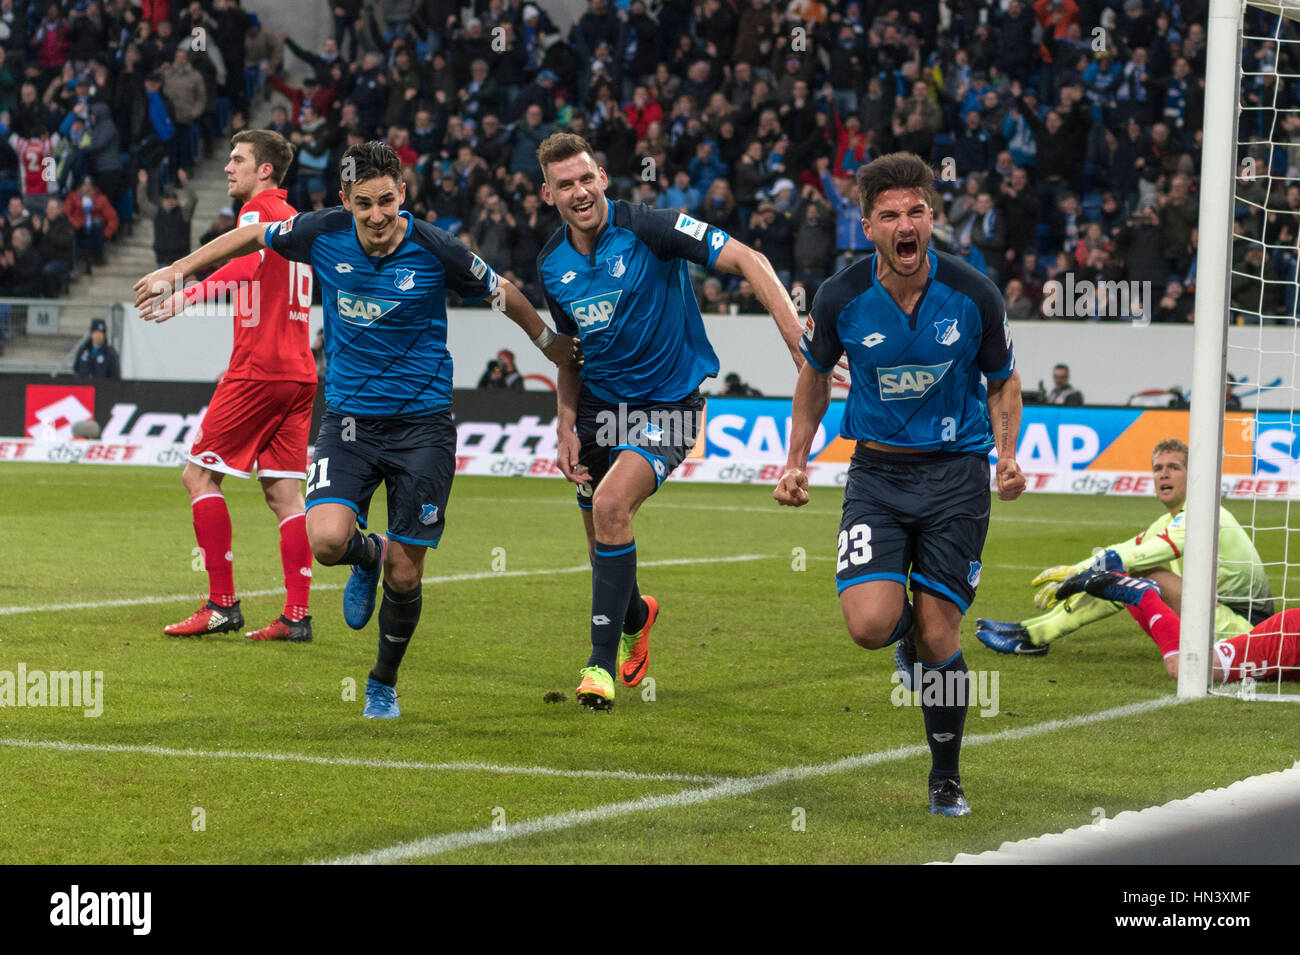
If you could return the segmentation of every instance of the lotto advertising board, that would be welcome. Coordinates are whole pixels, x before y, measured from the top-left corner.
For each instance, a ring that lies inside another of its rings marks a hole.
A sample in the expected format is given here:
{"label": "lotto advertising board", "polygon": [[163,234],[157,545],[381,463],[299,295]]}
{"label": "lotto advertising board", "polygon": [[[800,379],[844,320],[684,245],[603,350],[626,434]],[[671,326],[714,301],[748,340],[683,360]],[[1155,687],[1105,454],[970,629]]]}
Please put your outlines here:
{"label": "lotto advertising board", "polygon": [[[16,461],[181,466],[213,386],[172,382],[86,382],[12,377],[0,381],[0,461]],[[1116,408],[1028,406],[1024,411],[1016,456],[1033,492],[1151,496],[1150,452],[1166,436],[1189,440],[1187,411]],[[554,395],[540,392],[456,391],[455,404],[458,432],[457,473],[474,475],[556,477]],[[770,484],[779,479],[786,457],[790,425],[789,400],[711,398],[698,428],[694,451],[672,476],[676,480],[739,484]],[[1300,423],[1284,412],[1229,412],[1225,418],[1223,489],[1228,498],[1300,499]],[[838,435],[844,403],[832,402],[814,438],[808,478],[813,486],[842,486],[855,445]],[[93,417],[103,429],[99,441],[80,440],[73,437],[73,424]],[[324,408],[318,394],[316,422]]]}

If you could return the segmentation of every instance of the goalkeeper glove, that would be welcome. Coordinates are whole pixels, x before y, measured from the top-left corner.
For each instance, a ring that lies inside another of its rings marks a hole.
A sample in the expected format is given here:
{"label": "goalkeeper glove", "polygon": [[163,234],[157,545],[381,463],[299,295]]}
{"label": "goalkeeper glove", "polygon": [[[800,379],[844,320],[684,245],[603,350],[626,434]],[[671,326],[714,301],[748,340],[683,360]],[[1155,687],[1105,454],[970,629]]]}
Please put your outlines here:
{"label": "goalkeeper glove", "polygon": [[1035,606],[1041,610],[1050,610],[1058,601],[1056,592],[1061,582],[1069,576],[1072,569],[1071,565],[1058,565],[1046,569],[1039,573],[1031,582],[1032,586],[1041,586],[1035,595],[1034,602]]}

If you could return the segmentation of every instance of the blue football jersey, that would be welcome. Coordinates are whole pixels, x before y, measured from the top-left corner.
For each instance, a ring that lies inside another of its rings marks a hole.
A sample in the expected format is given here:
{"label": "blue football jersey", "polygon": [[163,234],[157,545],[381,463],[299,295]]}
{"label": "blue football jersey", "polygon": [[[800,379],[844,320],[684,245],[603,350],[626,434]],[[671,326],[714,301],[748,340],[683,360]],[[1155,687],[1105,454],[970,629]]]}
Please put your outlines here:
{"label": "blue football jersey", "polygon": [[324,315],[324,343],[327,365],[324,396],[329,409],[356,415],[382,417],[424,415],[450,407],[452,394],[452,360],[447,348],[446,288],[450,288],[471,302],[494,293],[499,279],[489,266],[450,234],[403,212],[407,232],[397,249],[387,257],[373,258],[365,253],[356,234],[353,215],[342,207],[303,213],[267,228],[266,244],[285,258],[311,264],[320,285]]}
{"label": "blue football jersey", "polygon": [[990,380],[1003,380],[1014,372],[1014,354],[1002,296],[993,282],[956,257],[930,249],[930,278],[912,314],[904,314],[887,290],[876,279],[875,254],[831,276],[817,291],[800,347],[808,361],[821,372],[830,372],[844,353],[848,355],[851,383],[841,425],[842,437],[913,449],[987,453],[994,445],[982,375]]}
{"label": "blue football jersey", "polygon": [[729,237],[727,233],[682,213],[607,199],[607,218],[590,255],[582,255],[571,245],[565,224],[552,236],[538,256],[538,267],[550,311],[559,331],[579,337],[585,358],[581,376],[587,389],[603,401],[628,404],[679,401],[693,392],[705,378],[716,376],[720,364],[708,340],[689,274],[688,261],[711,268]]}

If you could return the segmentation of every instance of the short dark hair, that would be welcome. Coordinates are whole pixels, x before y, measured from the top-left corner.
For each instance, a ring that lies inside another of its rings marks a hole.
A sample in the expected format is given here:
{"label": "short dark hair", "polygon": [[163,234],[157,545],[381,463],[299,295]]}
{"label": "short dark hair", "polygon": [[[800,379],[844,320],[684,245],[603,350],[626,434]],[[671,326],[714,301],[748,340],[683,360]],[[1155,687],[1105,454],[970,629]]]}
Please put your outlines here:
{"label": "short dark hair", "polygon": [[269,162],[272,166],[272,179],[276,187],[280,184],[288,170],[294,155],[294,146],[276,131],[265,129],[256,129],[237,132],[231,139],[232,146],[244,143],[250,144],[256,166]]}
{"label": "short dark hair", "polygon": [[1061,363],[1057,363],[1053,368],[1053,370],[1060,369],[1066,372],[1067,376],[1069,373],[1069,368],[1067,364]]}
{"label": "short dark hair", "polygon": [[399,156],[392,148],[382,141],[372,140],[351,146],[345,152],[340,163],[340,179],[344,192],[349,194],[354,184],[385,176],[390,177],[399,184],[402,180],[402,164]]}
{"label": "short dark hair", "polygon": [[536,156],[545,176],[548,165],[565,160],[584,153],[595,156],[594,150],[586,139],[576,134],[562,132],[552,134],[543,141],[537,150]]}
{"label": "short dark hair", "polygon": [[904,152],[896,152],[881,156],[859,169],[857,175],[860,207],[863,217],[869,219],[877,198],[885,192],[897,189],[913,189],[921,191],[927,203],[933,208],[937,207],[939,198],[933,184],[934,178],[933,172],[929,165],[916,154]]}

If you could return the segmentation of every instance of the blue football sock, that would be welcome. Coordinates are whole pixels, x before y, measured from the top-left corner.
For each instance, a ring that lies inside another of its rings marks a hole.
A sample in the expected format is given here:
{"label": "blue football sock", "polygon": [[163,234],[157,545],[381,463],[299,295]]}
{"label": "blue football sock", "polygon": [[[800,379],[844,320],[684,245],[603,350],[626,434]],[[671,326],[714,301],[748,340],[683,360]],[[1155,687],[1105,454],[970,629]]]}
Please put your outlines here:
{"label": "blue football sock", "polygon": [[378,562],[382,551],[382,547],[379,536],[375,534],[367,535],[359,529],[354,529],[354,535],[349,541],[343,556],[332,566],[343,565],[360,565],[363,570],[369,571],[374,569]]}
{"label": "blue football sock", "polygon": [[627,616],[631,594],[636,586],[636,549],[634,540],[619,544],[607,544],[597,541],[592,562],[592,601],[591,630],[592,652],[587,665],[600,667],[612,675],[616,673],[618,649],[623,625]]}
{"label": "blue football sock", "polygon": [[638,584],[634,581],[631,595],[622,628],[624,634],[637,634],[644,627],[649,615],[649,608],[642,599]]}
{"label": "blue football sock", "polygon": [[382,584],[383,594],[378,613],[379,636],[377,661],[369,677],[388,686],[396,686],[398,669],[420,618],[422,603],[422,590],[419,584],[412,590],[404,593],[395,592],[385,580]]}
{"label": "blue football sock", "polygon": [[890,637],[882,647],[886,647],[895,643],[912,629],[914,622],[914,612],[912,604],[904,593],[903,609],[899,619]]}
{"label": "blue football sock", "polygon": [[968,705],[969,687],[968,669],[962,653],[959,649],[954,656],[940,664],[922,663],[920,698],[927,740],[932,754],[932,767],[929,778],[931,783],[944,778],[959,780],[959,755]]}

